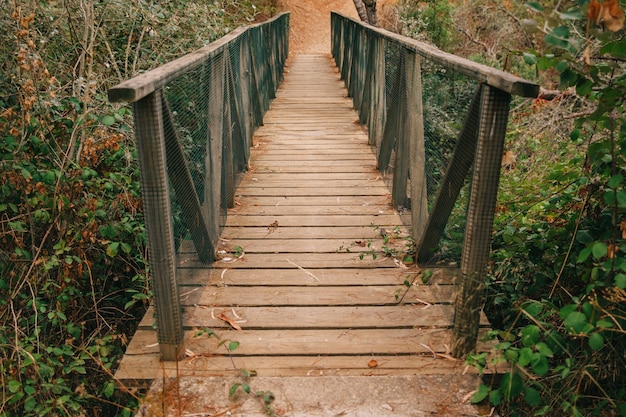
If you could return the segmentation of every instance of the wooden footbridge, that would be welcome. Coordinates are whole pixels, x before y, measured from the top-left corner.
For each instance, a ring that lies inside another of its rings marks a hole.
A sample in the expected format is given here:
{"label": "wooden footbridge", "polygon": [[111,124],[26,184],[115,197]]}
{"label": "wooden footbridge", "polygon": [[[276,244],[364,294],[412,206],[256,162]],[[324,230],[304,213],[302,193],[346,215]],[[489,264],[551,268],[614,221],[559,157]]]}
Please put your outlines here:
{"label": "wooden footbridge", "polygon": [[[537,86],[503,72],[483,67],[409,39],[333,14],[333,55],[297,55],[287,58],[288,13],[263,24],[239,29],[206,48],[110,89],[111,100],[134,102],[155,306],[148,311],[127,350],[115,377],[128,384],[169,378],[233,377],[245,370],[259,377],[462,375],[465,367],[461,358],[470,351],[490,349],[476,337],[489,326],[481,310],[481,288],[489,245],[510,95],[536,96]],[[429,199],[428,153],[425,149],[422,61],[465,75],[476,85],[454,147],[435,194]],[[465,182],[470,189],[460,266],[428,263],[436,252],[446,224]]]}

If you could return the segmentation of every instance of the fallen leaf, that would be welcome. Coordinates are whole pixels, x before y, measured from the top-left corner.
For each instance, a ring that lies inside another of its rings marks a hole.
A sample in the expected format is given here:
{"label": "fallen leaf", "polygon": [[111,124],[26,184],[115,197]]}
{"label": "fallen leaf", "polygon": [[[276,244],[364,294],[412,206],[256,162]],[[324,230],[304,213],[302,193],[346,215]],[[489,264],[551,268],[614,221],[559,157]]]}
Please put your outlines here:
{"label": "fallen leaf", "polygon": [[224,321],[234,328],[235,329],[239,331],[242,331],[242,329],[234,320],[227,316],[223,313],[222,313],[217,317],[220,319]]}
{"label": "fallen leaf", "polygon": [[368,363],[368,367],[370,368],[374,368],[378,366],[378,365],[377,361],[372,359]]}

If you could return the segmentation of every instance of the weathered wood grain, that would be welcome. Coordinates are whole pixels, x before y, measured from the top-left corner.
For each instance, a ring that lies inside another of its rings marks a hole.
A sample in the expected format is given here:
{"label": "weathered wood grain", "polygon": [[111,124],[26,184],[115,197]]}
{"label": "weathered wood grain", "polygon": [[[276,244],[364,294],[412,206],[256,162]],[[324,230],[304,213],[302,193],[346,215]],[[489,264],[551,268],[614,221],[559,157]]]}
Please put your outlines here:
{"label": "weathered wood grain", "polygon": [[[297,57],[290,60],[283,89],[306,89],[306,74],[290,81],[298,73],[310,74],[314,64],[316,97],[298,99],[301,92],[277,95],[267,115],[268,122],[257,131],[251,153],[251,170],[243,176],[219,242],[220,259],[208,269],[200,263],[190,242],[180,242],[177,277],[181,289],[188,356],[177,364],[157,360],[152,311],[147,313],[116,375],[127,382],[163,376],[234,375],[233,364],[220,340],[239,341],[239,346],[232,354],[237,367],[254,370],[260,375],[287,376],[328,375],[403,375],[463,373],[464,364],[447,356],[452,324],[452,301],[455,291],[456,270],[443,268],[424,271],[416,267],[407,267],[392,256],[384,256],[383,247],[403,252],[409,232],[409,213],[398,213],[390,204],[391,198],[368,144],[368,133],[354,122],[358,117],[339,85],[339,74],[329,66],[328,57],[309,59]],[[221,313],[243,329],[238,331],[220,317]],[[318,86],[327,81],[339,94]],[[219,338],[208,336],[202,329],[213,329]],[[393,239],[385,240],[381,235],[381,226]],[[243,249],[243,255],[235,254],[237,245]],[[328,114],[328,124],[318,120]],[[317,93],[330,91],[330,98]]]}

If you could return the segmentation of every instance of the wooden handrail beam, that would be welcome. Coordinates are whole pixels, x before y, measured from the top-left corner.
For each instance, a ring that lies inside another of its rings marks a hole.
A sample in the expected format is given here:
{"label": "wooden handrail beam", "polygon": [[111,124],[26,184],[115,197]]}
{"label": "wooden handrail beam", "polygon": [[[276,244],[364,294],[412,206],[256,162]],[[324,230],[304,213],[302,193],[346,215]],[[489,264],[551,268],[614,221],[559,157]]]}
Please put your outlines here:
{"label": "wooden handrail beam", "polygon": [[499,89],[513,95],[524,97],[533,98],[537,97],[539,93],[539,85],[506,72],[443,51],[429,44],[409,38],[381,28],[373,26],[350,17],[334,12],[332,13],[351,21],[385,37],[387,41],[392,41],[411,51],[415,52],[428,60],[444,67],[455,71],[475,79],[480,82]]}
{"label": "wooden handrail beam", "polygon": [[223,48],[235,39],[243,34],[251,28],[277,20],[283,15],[288,13],[284,12],[265,22],[253,25],[239,27],[221,38],[213,42],[206,46],[170,62],[125,81],[113,87],[108,90],[108,99],[112,102],[122,102],[133,103],[161,88],[171,81],[177,78],[181,75],[193,69],[222,52]]}

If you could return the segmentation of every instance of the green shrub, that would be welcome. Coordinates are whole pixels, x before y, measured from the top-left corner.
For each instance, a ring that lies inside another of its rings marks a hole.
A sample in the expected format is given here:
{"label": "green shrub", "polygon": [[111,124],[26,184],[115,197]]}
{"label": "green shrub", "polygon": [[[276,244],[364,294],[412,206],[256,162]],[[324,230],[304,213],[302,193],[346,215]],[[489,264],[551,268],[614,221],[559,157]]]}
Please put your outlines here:
{"label": "green shrub", "polygon": [[[498,330],[491,335],[498,340],[497,350],[511,368],[494,387],[482,386],[473,401],[487,400],[500,407],[503,415],[608,415],[626,415],[626,360],[622,351],[626,341],[626,192],[624,177],[626,165],[626,123],[623,99],[626,95],[626,73],[623,67],[626,39],[587,26],[584,4],[570,4],[572,9],[556,13],[532,2],[538,26],[548,28],[542,43],[535,51],[524,53],[524,60],[542,74],[557,74],[557,82],[565,92],[552,102],[537,99],[524,118],[526,124],[545,122],[541,130],[518,125],[514,131],[509,146],[517,155],[516,166],[503,175],[493,252],[494,263],[486,308]],[[470,359],[481,367],[486,359],[482,355]]]}

